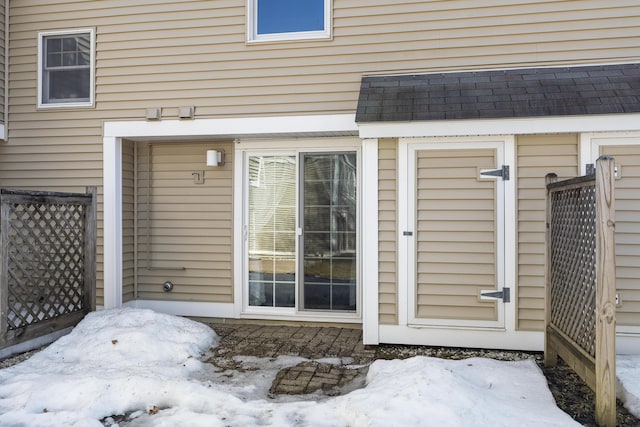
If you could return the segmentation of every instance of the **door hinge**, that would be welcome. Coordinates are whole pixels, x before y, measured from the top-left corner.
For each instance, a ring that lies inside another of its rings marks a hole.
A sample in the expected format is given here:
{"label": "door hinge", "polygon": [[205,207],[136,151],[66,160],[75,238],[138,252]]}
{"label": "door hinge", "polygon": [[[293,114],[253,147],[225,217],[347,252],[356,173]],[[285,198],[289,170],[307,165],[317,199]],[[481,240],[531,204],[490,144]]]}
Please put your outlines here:
{"label": "door hinge", "polygon": [[481,170],[479,175],[484,176],[501,177],[505,181],[510,180],[510,167],[507,165],[503,165],[501,168],[493,170]]}
{"label": "door hinge", "polygon": [[502,299],[504,303],[510,303],[510,288],[502,288],[502,291],[480,291],[480,300],[491,299]]}
{"label": "door hinge", "polygon": [[[593,163],[590,163],[586,164],[585,174],[588,176],[593,175],[596,173],[595,166]],[[614,167],[614,178],[616,179],[620,179],[621,177],[621,166],[617,164]]]}

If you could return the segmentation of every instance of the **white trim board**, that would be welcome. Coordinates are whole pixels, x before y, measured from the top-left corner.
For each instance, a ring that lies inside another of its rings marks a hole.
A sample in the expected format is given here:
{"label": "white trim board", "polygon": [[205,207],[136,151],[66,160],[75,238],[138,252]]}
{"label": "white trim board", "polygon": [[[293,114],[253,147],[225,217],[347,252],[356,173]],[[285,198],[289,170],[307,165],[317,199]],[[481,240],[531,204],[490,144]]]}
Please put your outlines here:
{"label": "white trim board", "polygon": [[171,301],[149,300],[135,300],[124,303],[122,306],[145,309],[149,309],[163,313],[181,316],[223,318],[233,318],[233,303],[227,303],[198,302],[188,301]]}
{"label": "white trim board", "polygon": [[495,349],[533,351],[542,351],[544,347],[544,336],[543,332],[525,331],[491,331],[483,330],[480,334],[478,330],[470,329],[438,328],[430,327],[413,327],[398,325],[380,325],[380,343],[417,345]]}
{"label": "white trim board", "polygon": [[640,112],[630,114],[602,115],[563,116],[528,118],[483,119],[466,120],[394,122],[358,123],[360,138],[428,137],[433,136],[451,136],[496,135],[502,134],[513,135],[549,133],[564,133],[629,131],[640,130]]}
{"label": "white trim board", "polygon": [[276,136],[290,137],[309,136],[357,136],[357,127],[354,114],[291,116],[182,120],[140,121],[121,121],[105,122],[103,126],[104,240],[104,307],[109,308],[122,306],[122,205],[121,192],[122,184],[122,139],[143,140],[152,140],[257,137],[266,138]]}
{"label": "white trim board", "polygon": [[305,313],[302,315],[285,315],[246,313],[236,316],[233,303],[224,303],[181,301],[141,300],[134,300],[123,304],[124,307],[128,307],[144,309],[150,309],[155,311],[173,315],[182,316],[210,318],[234,318],[250,320],[279,320],[300,322],[300,321],[324,323],[360,324],[361,320],[355,317],[341,316],[326,317],[311,313]]}
{"label": "white trim board", "polygon": [[[362,195],[361,210],[362,225],[361,230],[361,266],[362,270],[361,279],[362,308],[363,340],[364,345],[379,345],[379,244],[378,233],[379,225],[378,221],[379,217],[378,176],[378,139],[362,140],[362,168],[361,191]],[[375,230],[375,232],[366,232],[369,230]]]}
{"label": "white trim board", "polygon": [[117,307],[122,305],[122,188],[122,139],[115,137],[103,137],[103,249],[104,253],[103,257],[104,307],[109,308]]}
{"label": "white trim board", "polygon": [[182,120],[136,121],[116,121],[104,123],[104,136],[137,139],[161,139],[199,137],[226,138],[251,137],[265,137],[281,135],[327,136],[358,135],[358,130],[354,114],[336,114],[330,115],[259,117]]}

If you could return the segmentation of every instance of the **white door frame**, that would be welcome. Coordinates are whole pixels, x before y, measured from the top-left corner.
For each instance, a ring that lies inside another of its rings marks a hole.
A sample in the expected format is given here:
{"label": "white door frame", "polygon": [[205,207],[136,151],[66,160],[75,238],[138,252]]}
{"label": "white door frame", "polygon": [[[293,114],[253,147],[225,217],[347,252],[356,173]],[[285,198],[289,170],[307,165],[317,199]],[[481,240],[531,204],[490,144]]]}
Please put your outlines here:
{"label": "white door frame", "polygon": [[[513,136],[490,136],[484,137],[407,138],[401,138],[399,149],[399,201],[398,258],[407,268],[399,268],[399,324],[411,327],[431,327],[449,329],[482,329],[514,331],[516,324],[516,314],[517,296],[516,279],[515,196],[515,180],[514,176],[515,152],[515,140]],[[498,287],[507,287],[511,289],[511,303],[498,304],[503,310],[499,322],[477,322],[471,327],[467,321],[425,321],[414,316],[415,302],[415,233],[411,236],[402,235],[404,231],[414,231],[415,223],[415,204],[412,184],[415,180],[415,151],[422,149],[464,149],[467,148],[498,148],[498,166],[509,165],[512,171],[510,180],[504,181],[502,200],[498,200],[498,206],[502,205],[504,209],[498,209],[498,215],[503,217],[503,235],[498,238],[497,247],[498,253],[502,252],[504,256],[498,258]]]}
{"label": "white door frame", "polygon": [[[285,138],[273,139],[263,139],[249,138],[236,140],[234,163],[243,167],[234,167],[234,316],[238,318],[327,322],[362,323],[363,311],[363,277],[362,270],[364,262],[362,252],[362,235],[364,234],[362,224],[362,177],[363,163],[361,154],[362,140],[351,137],[337,138],[310,138],[296,139],[295,147],[291,145],[291,141]],[[358,212],[359,219],[358,230],[359,234],[357,250],[359,266],[357,292],[357,308],[355,312],[335,312],[305,311],[294,308],[278,308],[249,306],[246,288],[246,280],[248,269],[246,262],[246,240],[248,236],[245,226],[247,221],[246,212],[247,199],[246,184],[246,169],[247,155],[255,153],[263,155],[294,154],[301,152],[327,152],[350,151],[357,153],[358,163]]]}
{"label": "white door frame", "polygon": [[[600,155],[600,149],[602,146],[613,145],[619,146],[630,145],[640,145],[640,132],[591,132],[580,134],[580,166],[582,175],[586,174],[586,170],[587,164],[594,164]],[[616,354],[640,354],[640,327],[631,326],[617,325],[616,330],[617,334],[616,349]],[[621,170],[622,177],[624,177],[624,170]]]}
{"label": "white door frame", "polygon": [[636,145],[640,144],[640,132],[593,132],[589,133],[580,133],[580,174],[585,176],[587,164],[591,164],[595,162],[600,155],[600,147],[607,145]]}

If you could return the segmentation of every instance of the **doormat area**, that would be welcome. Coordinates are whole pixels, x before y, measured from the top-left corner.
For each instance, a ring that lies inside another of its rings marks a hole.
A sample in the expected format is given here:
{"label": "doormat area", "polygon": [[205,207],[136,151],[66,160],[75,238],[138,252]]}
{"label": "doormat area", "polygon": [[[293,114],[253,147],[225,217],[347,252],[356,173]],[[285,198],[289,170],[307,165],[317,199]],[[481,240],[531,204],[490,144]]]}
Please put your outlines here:
{"label": "doormat area", "polygon": [[280,394],[299,395],[320,392],[328,396],[336,396],[364,386],[364,378],[367,370],[366,366],[357,368],[313,361],[301,362],[297,365],[280,370],[277,374],[270,388],[269,393],[274,394]]}

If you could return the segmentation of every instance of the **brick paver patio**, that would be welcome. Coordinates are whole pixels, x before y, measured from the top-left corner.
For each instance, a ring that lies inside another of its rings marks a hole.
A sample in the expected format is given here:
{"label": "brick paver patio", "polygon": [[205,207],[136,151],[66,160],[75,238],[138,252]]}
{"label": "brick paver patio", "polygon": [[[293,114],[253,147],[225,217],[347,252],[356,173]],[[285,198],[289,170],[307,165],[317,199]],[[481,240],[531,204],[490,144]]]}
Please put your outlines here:
{"label": "brick paver patio", "polygon": [[220,337],[220,345],[213,350],[213,356],[207,361],[223,368],[233,368],[236,364],[233,360],[233,356],[251,356],[265,358],[274,358],[278,356],[294,356],[310,359],[297,365],[283,369],[278,373],[270,389],[271,394],[303,394],[319,392],[329,395],[339,394],[341,388],[346,386],[356,378],[366,372],[368,366],[377,356],[377,349],[364,346],[362,342],[362,331],[358,329],[331,327],[270,326],[251,324],[231,324],[211,323],[210,325]]}

